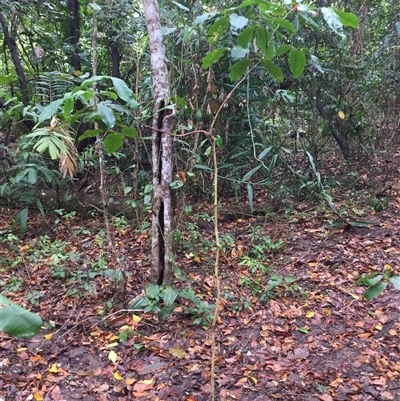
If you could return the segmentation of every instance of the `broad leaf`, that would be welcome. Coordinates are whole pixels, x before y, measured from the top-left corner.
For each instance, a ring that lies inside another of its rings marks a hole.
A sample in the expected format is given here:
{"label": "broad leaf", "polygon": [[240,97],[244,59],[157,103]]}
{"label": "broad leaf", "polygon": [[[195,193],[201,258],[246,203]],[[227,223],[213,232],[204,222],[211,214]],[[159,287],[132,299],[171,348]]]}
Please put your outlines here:
{"label": "broad leaf", "polygon": [[281,18],[277,18],[276,20],[275,18],[275,22],[285,29],[291,33],[295,33],[296,31],[296,30],[293,24],[289,21],[285,19]]}
{"label": "broad leaf", "polygon": [[380,282],[368,288],[364,293],[364,297],[368,300],[372,299],[378,296],[384,291],[387,286],[387,283],[385,282]]}
{"label": "broad leaf", "polygon": [[97,106],[97,111],[105,125],[109,128],[113,128],[115,124],[115,117],[114,113],[112,109],[101,102]]}
{"label": "broad leaf", "polygon": [[104,140],[104,146],[106,151],[111,154],[115,152],[122,147],[123,143],[124,135],[121,133],[116,133],[112,132],[114,133],[109,133]]}
{"label": "broad leaf", "polygon": [[264,54],[266,52],[267,44],[267,39],[266,30],[265,28],[261,26],[257,26],[256,29],[256,41],[257,45],[262,53]]}
{"label": "broad leaf", "polygon": [[244,28],[248,23],[248,19],[235,13],[232,13],[230,17],[230,23],[233,29],[234,30],[238,30]]}
{"label": "broad leaf", "polygon": [[279,56],[293,49],[293,47],[292,45],[284,44],[280,46],[276,49],[276,56]]}
{"label": "broad leaf", "polygon": [[81,135],[78,139],[79,142],[87,138],[94,137],[95,137],[99,134],[103,133],[105,131],[102,129],[92,129],[90,130],[86,130],[83,135]]}
{"label": "broad leaf", "polygon": [[134,97],[134,93],[133,92],[127,85],[124,81],[118,78],[114,77],[109,77],[112,81],[115,88],[116,92],[120,98],[126,102],[132,109],[136,109],[138,106],[138,104]]}
{"label": "broad leaf", "polygon": [[390,278],[390,282],[392,282],[392,283],[397,290],[400,290],[400,276],[394,276]]}
{"label": "broad leaf", "polygon": [[248,59],[243,59],[238,61],[232,66],[232,68],[230,74],[230,78],[232,82],[236,80],[242,76],[246,71],[248,67],[251,63],[252,61]]}
{"label": "broad leaf", "polygon": [[284,75],[280,67],[276,66],[272,61],[268,60],[264,60],[263,59],[262,64],[271,75],[280,82],[283,82],[284,78]]}
{"label": "broad leaf", "polygon": [[304,54],[301,50],[293,49],[292,49],[289,54],[289,60],[290,70],[294,78],[298,78],[303,73],[306,63],[306,59]]}
{"label": "broad leaf", "polygon": [[231,56],[233,60],[236,60],[246,58],[248,53],[248,48],[244,48],[240,46],[234,46],[231,51]]}
{"label": "broad leaf", "polygon": [[340,21],[343,25],[343,26],[347,26],[353,28],[359,28],[359,20],[357,16],[355,14],[341,11],[335,8],[333,8],[333,9],[339,17]]}
{"label": "broad leaf", "polygon": [[344,32],[343,31],[343,25],[338,14],[330,7],[322,7],[321,10],[324,19],[327,24],[335,33],[344,38],[345,36]]}
{"label": "broad leaf", "polygon": [[237,40],[237,44],[243,48],[247,48],[253,36],[253,32],[255,28],[254,26],[249,26],[240,33]]}
{"label": "broad leaf", "polygon": [[122,131],[124,135],[130,138],[135,139],[137,136],[137,130],[135,128],[131,127],[122,127]]}
{"label": "broad leaf", "polygon": [[0,293],[0,331],[13,336],[22,337],[28,337],[33,336],[39,332],[42,324],[42,319],[37,315],[28,311],[27,310],[12,302],[2,295]]}
{"label": "broad leaf", "polygon": [[224,48],[218,48],[207,54],[203,60],[202,67],[205,69],[209,68],[209,66],[219,60],[226,51],[228,49]]}
{"label": "broad leaf", "polygon": [[214,45],[219,40],[220,36],[228,30],[229,26],[229,17],[223,17],[219,19],[209,28],[208,33],[208,39],[210,44]]}
{"label": "broad leaf", "polygon": [[47,120],[56,115],[57,115],[59,107],[63,101],[63,99],[59,99],[50,103],[50,104],[43,108],[43,109],[39,116],[39,122],[43,122]]}

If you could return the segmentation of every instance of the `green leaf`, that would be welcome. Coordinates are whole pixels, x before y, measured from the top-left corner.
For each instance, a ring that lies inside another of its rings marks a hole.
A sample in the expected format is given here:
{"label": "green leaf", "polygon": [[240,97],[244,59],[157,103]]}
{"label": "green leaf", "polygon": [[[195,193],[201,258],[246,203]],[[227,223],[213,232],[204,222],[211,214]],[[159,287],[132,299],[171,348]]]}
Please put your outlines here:
{"label": "green leaf", "polygon": [[135,128],[131,127],[122,127],[122,131],[124,135],[130,138],[135,139],[137,136],[137,130]]}
{"label": "green leaf", "polygon": [[238,14],[234,13],[233,12],[230,16],[230,23],[233,29],[234,30],[238,30],[243,28],[248,24],[248,20],[247,18],[243,16],[239,16]]}
{"label": "green leaf", "polygon": [[385,289],[387,287],[387,283],[385,282],[380,282],[368,288],[364,293],[364,297],[368,300],[372,299],[376,297],[382,293]]}
{"label": "green leaf", "polygon": [[203,60],[202,67],[202,68],[206,69],[209,68],[210,65],[218,61],[226,51],[228,49],[226,48],[217,48],[206,55]]}
{"label": "green leaf", "polygon": [[126,102],[132,109],[137,109],[138,105],[137,101],[135,100],[135,96],[133,92],[122,79],[114,77],[109,77],[112,81],[115,88],[116,92],[120,98]]}
{"label": "green leaf", "polygon": [[74,99],[71,97],[69,97],[65,99],[64,106],[64,118],[68,118],[73,110],[74,108]]}
{"label": "green leaf", "polygon": [[163,296],[163,299],[164,305],[168,306],[172,306],[174,303],[178,295],[178,291],[170,287],[168,287],[165,292]]}
{"label": "green leaf", "polygon": [[0,294],[0,331],[13,336],[22,337],[31,337],[38,333],[42,324],[42,319],[37,315],[30,312],[9,300],[4,296]]}
{"label": "green leaf", "polygon": [[359,20],[357,16],[355,14],[341,11],[335,8],[333,8],[333,9],[339,17],[340,21],[343,25],[343,26],[347,26],[353,28],[359,28]]}
{"label": "green leaf", "polygon": [[232,82],[241,77],[246,71],[248,67],[251,63],[252,61],[248,59],[244,59],[237,61],[232,67],[230,74],[230,78]]}
{"label": "green leaf", "polygon": [[262,165],[260,164],[258,165],[245,174],[241,180],[242,183],[244,183],[248,181],[253,175],[255,173],[260,169]]}
{"label": "green leaf", "polygon": [[374,277],[366,277],[365,280],[365,284],[368,286],[373,286],[378,283],[378,282],[382,280],[383,276],[384,275],[378,275]]}
{"label": "green leaf", "polygon": [[304,327],[300,327],[298,330],[303,333],[306,334],[308,334],[309,331],[308,328]]}
{"label": "green leaf", "polygon": [[275,54],[275,46],[274,42],[271,42],[266,51],[265,56],[267,60],[272,60]]}
{"label": "green leaf", "polygon": [[159,285],[155,284],[151,284],[147,286],[145,290],[146,291],[146,295],[154,299],[158,299],[160,294],[161,288]]}
{"label": "green leaf", "polygon": [[48,105],[42,109],[41,113],[39,115],[39,122],[43,122],[47,120],[56,115],[57,115],[59,107],[63,101],[63,99],[59,99],[52,102]]}
{"label": "green leaf", "polygon": [[276,56],[279,56],[286,53],[287,52],[293,49],[293,47],[292,45],[284,44],[280,46],[276,49]]}
{"label": "green leaf", "polygon": [[264,54],[266,52],[267,44],[267,39],[266,30],[265,28],[261,26],[257,26],[256,29],[256,41],[257,45],[262,53]]}
{"label": "green leaf", "polygon": [[[28,218],[29,209],[30,208],[26,207],[19,212],[16,219],[19,223],[20,233],[23,234],[27,232]],[[0,313],[0,316],[1,318],[1,314]],[[1,308],[0,311],[1,312]],[[1,322],[0,324],[1,326]]]}
{"label": "green leaf", "polygon": [[295,33],[296,31],[296,30],[293,24],[289,21],[285,19],[281,18],[277,18],[276,17],[275,22],[285,29],[291,33]]}
{"label": "green leaf", "polygon": [[248,48],[248,46],[252,38],[254,29],[254,26],[249,26],[240,33],[237,40],[237,44],[243,48]]}
{"label": "green leaf", "polygon": [[289,60],[290,70],[294,78],[298,78],[303,73],[306,63],[306,59],[304,54],[301,50],[293,49],[292,49],[289,54]]}
{"label": "green leaf", "polygon": [[394,276],[389,279],[397,290],[400,290],[400,276]]}
{"label": "green leaf", "polygon": [[118,133],[112,132],[107,135],[104,140],[104,146],[106,151],[111,154],[115,152],[122,147],[123,143],[124,136],[122,133]]}
{"label": "green leaf", "polygon": [[228,30],[229,26],[229,16],[224,16],[226,17],[222,17],[216,21],[214,23],[209,29],[208,32],[208,39],[210,44],[215,45],[218,40],[219,40],[220,36]]}
{"label": "green leaf", "polygon": [[115,124],[116,119],[114,113],[112,109],[104,104],[105,103],[100,102],[97,106],[97,110],[102,120],[108,128],[113,128]]}
{"label": "green leaf", "polygon": [[10,75],[0,75],[0,84],[6,84],[10,83],[14,81],[14,77]]}
{"label": "green leaf", "polygon": [[330,7],[322,7],[321,10],[324,19],[327,24],[335,33],[344,38],[345,36],[344,32],[343,31],[343,25],[340,19],[338,14]]}
{"label": "green leaf", "polygon": [[271,75],[280,82],[283,82],[284,78],[284,75],[280,67],[276,66],[272,61],[268,60],[263,60],[261,64],[262,64]]}
{"label": "green leaf", "polygon": [[248,53],[248,48],[243,48],[240,46],[233,46],[232,50],[231,51],[231,56],[233,60],[236,60],[246,58],[246,57]]}
{"label": "green leaf", "polygon": [[84,139],[91,137],[95,137],[99,134],[103,133],[105,131],[102,129],[93,129],[89,130],[86,130],[78,139],[79,142],[83,140]]}

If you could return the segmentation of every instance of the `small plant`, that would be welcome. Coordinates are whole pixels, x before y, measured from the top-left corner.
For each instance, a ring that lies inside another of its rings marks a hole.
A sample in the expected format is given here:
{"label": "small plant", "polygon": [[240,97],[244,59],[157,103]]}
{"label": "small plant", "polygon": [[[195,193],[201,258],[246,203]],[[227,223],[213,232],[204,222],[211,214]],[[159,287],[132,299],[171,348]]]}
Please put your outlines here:
{"label": "small plant", "polygon": [[192,302],[192,306],[184,306],[185,311],[194,317],[194,324],[199,324],[208,325],[212,318],[212,311],[215,305],[211,305],[199,299],[193,291],[187,290],[179,291],[171,287],[166,287],[152,284],[146,287],[144,296],[133,301],[129,308],[142,310],[145,312],[157,313],[160,318],[165,318],[172,314],[174,310],[178,305],[176,301],[178,297],[188,300]]}
{"label": "small plant", "polygon": [[3,292],[15,292],[19,290],[23,285],[25,283],[25,279],[21,277],[10,277],[8,281],[6,282],[0,282],[0,288],[1,286]]}
{"label": "small plant", "polygon": [[371,200],[369,204],[373,209],[376,212],[381,212],[383,209],[388,207],[388,199],[386,198],[375,198]]}
{"label": "small plant", "polygon": [[386,288],[389,283],[393,284],[394,287],[398,290],[400,290],[400,276],[393,275],[392,266],[385,264],[383,274],[379,274],[375,272],[370,273],[365,276],[360,278],[356,281],[355,285],[363,285],[368,287],[364,293],[364,297],[368,300],[372,299],[380,295]]}
{"label": "small plant", "polygon": [[111,220],[111,225],[117,229],[118,230],[125,230],[129,227],[129,223],[126,218],[127,217],[121,216],[123,217],[113,217],[112,222]]}

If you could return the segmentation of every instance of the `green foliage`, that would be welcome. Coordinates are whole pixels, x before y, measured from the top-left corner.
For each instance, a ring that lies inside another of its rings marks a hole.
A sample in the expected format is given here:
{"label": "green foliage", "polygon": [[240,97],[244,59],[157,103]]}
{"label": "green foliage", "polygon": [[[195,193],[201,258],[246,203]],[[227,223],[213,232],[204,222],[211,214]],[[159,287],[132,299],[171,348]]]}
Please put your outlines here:
{"label": "green foliage", "polygon": [[388,284],[392,284],[396,290],[400,290],[400,276],[394,276],[392,269],[389,265],[385,265],[384,268],[383,275],[375,272],[370,273],[360,278],[356,281],[355,285],[362,285],[368,287],[364,292],[364,297],[368,300],[375,298],[381,294],[386,288]]}
{"label": "green foliage", "polygon": [[184,290],[180,291],[168,286],[166,287],[152,284],[146,287],[144,296],[135,299],[128,308],[135,310],[142,310],[147,313],[156,313],[162,319],[170,316],[178,305],[177,299],[180,298],[190,301],[192,305],[188,306],[183,304],[184,309],[194,317],[194,324],[208,325],[212,318],[212,309],[215,307],[206,303],[199,299],[193,291],[189,290]]}
{"label": "green foliage", "polygon": [[4,296],[0,294],[0,331],[13,336],[20,337],[30,337],[36,335],[39,331],[42,325],[42,319],[37,315],[30,312],[9,300]]}
{"label": "green foliage", "polygon": [[387,198],[374,198],[370,200],[369,206],[371,206],[375,212],[380,212],[385,208],[387,208],[389,203]]}

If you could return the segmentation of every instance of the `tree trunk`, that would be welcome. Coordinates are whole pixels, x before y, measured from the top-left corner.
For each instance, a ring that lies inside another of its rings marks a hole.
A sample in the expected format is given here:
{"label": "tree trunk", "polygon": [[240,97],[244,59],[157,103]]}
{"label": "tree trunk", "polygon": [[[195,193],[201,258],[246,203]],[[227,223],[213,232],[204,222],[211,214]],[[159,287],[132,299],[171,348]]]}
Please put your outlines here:
{"label": "tree trunk", "polygon": [[2,29],[4,37],[4,42],[8,47],[10,51],[11,55],[15,68],[19,81],[23,104],[26,106],[28,103],[27,87],[26,78],[18,51],[18,49],[15,40],[10,36],[8,25],[4,15],[0,12],[0,22]]}
{"label": "tree trunk", "polygon": [[328,125],[333,136],[341,150],[343,155],[344,159],[349,159],[351,155],[350,149],[346,139],[339,131],[333,122],[327,111],[321,102],[318,98],[316,94],[315,95],[310,91],[305,91],[310,98],[312,102],[314,102],[317,109],[324,120]]}
{"label": "tree trunk", "polygon": [[78,45],[80,37],[80,33],[79,4],[79,0],[69,0],[68,4],[70,15],[70,32],[69,30],[70,41],[73,53],[71,57],[71,66],[76,70],[81,70],[81,65],[79,55],[78,56],[79,50]]}
{"label": "tree trunk", "polygon": [[150,45],[152,76],[155,102],[153,120],[152,143],[153,199],[152,212],[152,248],[151,281],[160,285],[168,282],[171,278],[171,270],[174,257],[173,242],[174,216],[172,194],[170,186],[173,176],[173,142],[171,134],[173,126],[174,111],[168,105],[170,93],[168,72],[165,60],[165,48],[161,32],[161,24],[157,0],[143,0],[144,9]]}

